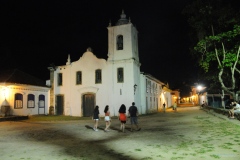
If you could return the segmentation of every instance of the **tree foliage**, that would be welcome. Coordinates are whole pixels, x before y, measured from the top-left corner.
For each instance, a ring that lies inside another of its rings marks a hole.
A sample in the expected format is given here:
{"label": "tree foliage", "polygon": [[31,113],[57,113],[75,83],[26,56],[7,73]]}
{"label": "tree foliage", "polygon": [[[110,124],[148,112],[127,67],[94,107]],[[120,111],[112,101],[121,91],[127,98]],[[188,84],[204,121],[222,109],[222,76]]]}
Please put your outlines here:
{"label": "tree foliage", "polygon": [[202,0],[195,0],[191,5],[187,6],[183,12],[188,18],[188,22],[192,28],[192,31],[190,35],[197,37],[193,41],[192,50],[192,54],[198,57],[198,61],[199,65],[204,71],[205,79],[208,79],[209,83],[214,83],[213,88],[216,88],[216,86],[220,89],[232,95],[235,100],[238,98],[239,88],[238,84],[240,72],[239,71],[240,63],[239,59],[240,43],[240,32],[239,15],[238,10],[231,6],[227,1],[215,0],[210,0],[206,1]]}

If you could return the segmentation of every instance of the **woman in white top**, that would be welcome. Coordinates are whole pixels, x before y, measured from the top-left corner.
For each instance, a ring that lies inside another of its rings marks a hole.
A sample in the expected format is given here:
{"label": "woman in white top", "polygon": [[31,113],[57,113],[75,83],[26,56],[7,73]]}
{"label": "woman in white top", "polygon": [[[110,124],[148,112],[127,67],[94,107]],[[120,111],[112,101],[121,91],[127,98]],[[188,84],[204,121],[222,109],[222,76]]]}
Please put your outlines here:
{"label": "woman in white top", "polygon": [[109,107],[107,104],[104,110],[105,116],[105,118],[106,126],[104,130],[105,132],[108,131],[110,130],[108,129],[110,126],[111,122],[110,115]]}
{"label": "woman in white top", "polygon": [[232,104],[233,108],[229,110],[229,115],[230,117],[228,118],[234,118],[234,113],[239,112],[240,112],[240,105],[236,102],[232,102]]}

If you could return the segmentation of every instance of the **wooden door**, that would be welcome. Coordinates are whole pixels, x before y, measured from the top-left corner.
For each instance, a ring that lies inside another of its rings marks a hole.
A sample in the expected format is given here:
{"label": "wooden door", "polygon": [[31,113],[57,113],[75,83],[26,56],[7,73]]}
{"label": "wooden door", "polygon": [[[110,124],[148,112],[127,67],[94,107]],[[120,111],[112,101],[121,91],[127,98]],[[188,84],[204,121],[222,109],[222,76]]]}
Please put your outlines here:
{"label": "wooden door", "polygon": [[95,98],[94,94],[86,94],[84,95],[83,96],[83,100],[82,98],[83,102],[83,116],[85,117],[92,116],[93,114]]}
{"label": "wooden door", "polygon": [[64,96],[62,95],[57,95],[56,98],[56,115],[63,115],[64,111]]}

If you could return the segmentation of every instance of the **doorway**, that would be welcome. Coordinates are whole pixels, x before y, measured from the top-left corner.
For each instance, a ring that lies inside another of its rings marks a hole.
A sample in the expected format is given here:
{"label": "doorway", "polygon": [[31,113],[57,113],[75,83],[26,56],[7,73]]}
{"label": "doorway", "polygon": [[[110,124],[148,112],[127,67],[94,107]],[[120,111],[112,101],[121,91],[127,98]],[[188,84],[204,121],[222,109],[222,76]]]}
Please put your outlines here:
{"label": "doorway", "polygon": [[93,94],[84,94],[82,98],[83,105],[82,109],[83,107],[83,115],[84,117],[88,117],[93,115],[93,112],[95,104],[95,95]]}
{"label": "doorway", "polygon": [[63,115],[64,109],[64,96],[62,95],[57,95],[56,98],[56,115]]}

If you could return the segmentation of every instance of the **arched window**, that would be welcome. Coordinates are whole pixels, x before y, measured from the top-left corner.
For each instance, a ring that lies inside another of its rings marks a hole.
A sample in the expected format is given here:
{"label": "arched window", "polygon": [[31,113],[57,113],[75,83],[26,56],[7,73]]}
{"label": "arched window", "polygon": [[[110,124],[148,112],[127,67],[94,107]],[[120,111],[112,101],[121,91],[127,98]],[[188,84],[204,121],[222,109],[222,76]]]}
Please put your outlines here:
{"label": "arched window", "polygon": [[23,108],[23,95],[19,93],[16,93],[15,95],[15,99],[14,108],[17,109]]}
{"label": "arched window", "polygon": [[35,96],[32,94],[28,94],[28,100],[27,107],[30,108],[34,108],[35,106]]}
{"label": "arched window", "polygon": [[45,106],[45,96],[43,95],[39,95],[39,108],[44,108]]}
{"label": "arched window", "polygon": [[58,82],[58,86],[62,86],[62,73],[58,73],[58,80],[57,78]]}
{"label": "arched window", "polygon": [[123,50],[123,36],[122,35],[118,35],[117,38],[117,50]]}
{"label": "arched window", "polygon": [[122,83],[124,80],[124,72],[123,68],[118,68],[117,71],[117,79],[119,83]]}
{"label": "arched window", "polygon": [[77,71],[76,74],[76,82],[77,86],[78,84],[82,84],[82,72],[81,71]]}
{"label": "arched window", "polygon": [[99,69],[98,68],[95,72],[95,83],[98,84],[96,83],[101,83],[102,81],[102,80],[101,76],[102,78],[101,74],[101,70]]}

